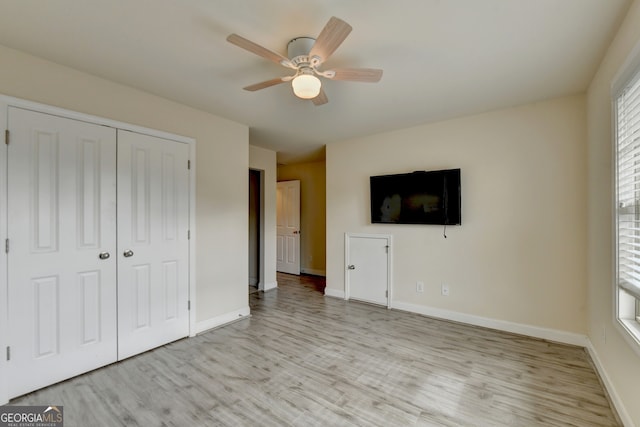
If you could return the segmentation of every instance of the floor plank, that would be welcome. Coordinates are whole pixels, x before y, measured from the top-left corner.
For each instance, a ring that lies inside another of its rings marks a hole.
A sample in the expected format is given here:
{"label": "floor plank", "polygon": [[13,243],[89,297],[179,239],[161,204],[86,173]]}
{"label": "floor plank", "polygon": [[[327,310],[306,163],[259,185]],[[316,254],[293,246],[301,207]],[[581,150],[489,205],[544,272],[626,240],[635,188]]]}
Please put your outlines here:
{"label": "floor plank", "polygon": [[278,290],[250,295],[252,317],[189,339],[185,339],[30,394],[9,403],[19,405],[64,405],[65,426],[404,426],[619,426],[618,421],[584,349],[363,304],[324,297],[322,277],[278,275]]}

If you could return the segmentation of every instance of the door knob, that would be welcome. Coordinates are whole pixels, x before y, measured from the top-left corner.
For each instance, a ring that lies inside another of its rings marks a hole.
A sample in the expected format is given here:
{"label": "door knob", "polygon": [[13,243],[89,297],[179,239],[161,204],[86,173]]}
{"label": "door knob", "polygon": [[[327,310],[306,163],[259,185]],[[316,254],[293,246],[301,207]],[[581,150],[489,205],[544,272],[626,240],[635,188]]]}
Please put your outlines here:
{"label": "door knob", "polygon": [[110,256],[109,252],[101,252],[99,255],[99,259],[104,260],[108,259]]}
{"label": "door knob", "polygon": [[351,264],[353,265],[348,265],[347,269],[348,268],[350,270],[355,270],[355,265]]}
{"label": "door knob", "polygon": [[126,252],[125,250],[123,254],[124,256],[125,257],[130,257],[134,255],[134,252],[131,250],[126,250]]}

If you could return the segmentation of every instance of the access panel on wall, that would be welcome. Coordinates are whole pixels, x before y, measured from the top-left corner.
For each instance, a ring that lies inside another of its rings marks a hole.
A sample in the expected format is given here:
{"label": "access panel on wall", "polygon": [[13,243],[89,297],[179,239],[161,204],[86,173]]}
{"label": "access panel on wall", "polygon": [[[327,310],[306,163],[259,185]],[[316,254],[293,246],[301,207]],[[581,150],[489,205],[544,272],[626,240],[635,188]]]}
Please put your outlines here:
{"label": "access panel on wall", "polygon": [[346,298],[382,305],[389,306],[390,275],[389,277],[391,237],[387,235],[361,234],[349,233],[345,235],[346,257]]}

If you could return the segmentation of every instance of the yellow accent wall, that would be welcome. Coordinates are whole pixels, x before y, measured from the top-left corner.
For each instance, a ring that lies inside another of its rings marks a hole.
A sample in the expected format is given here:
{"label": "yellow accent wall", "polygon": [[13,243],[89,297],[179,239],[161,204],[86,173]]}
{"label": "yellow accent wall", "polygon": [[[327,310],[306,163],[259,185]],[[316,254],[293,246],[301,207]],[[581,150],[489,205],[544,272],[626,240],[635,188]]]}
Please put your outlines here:
{"label": "yellow accent wall", "polygon": [[279,165],[277,171],[278,181],[300,180],[301,208],[301,271],[305,273],[324,276],[326,269],[325,247],[326,235],[326,220],[325,161],[288,165]]}

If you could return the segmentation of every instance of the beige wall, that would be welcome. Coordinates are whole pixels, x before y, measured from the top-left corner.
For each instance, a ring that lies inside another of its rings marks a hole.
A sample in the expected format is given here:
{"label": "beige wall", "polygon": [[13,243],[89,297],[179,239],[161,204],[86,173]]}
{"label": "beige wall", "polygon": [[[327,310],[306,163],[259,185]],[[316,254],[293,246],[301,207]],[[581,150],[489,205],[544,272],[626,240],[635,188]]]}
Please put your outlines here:
{"label": "beige wall", "polygon": [[325,161],[288,165],[278,165],[278,181],[300,180],[301,196],[301,271],[308,274],[325,275],[326,269],[325,247],[326,237],[326,207],[325,174]]}
{"label": "beige wall", "polygon": [[207,323],[228,313],[240,310],[248,310],[247,284],[248,278],[247,252],[248,248],[247,218],[248,192],[248,128],[243,125],[146,93],[0,46],[0,93],[98,116],[195,138],[197,142],[196,173],[196,198],[197,254],[196,263],[197,321]]}
{"label": "beige wall", "polygon": [[[586,102],[584,96],[574,96],[332,144],[326,149],[327,206],[327,294],[339,295],[344,290],[344,232],[393,234],[393,301],[417,308],[424,307],[483,318],[584,335],[586,328]],[[442,226],[371,225],[369,218],[369,176],[461,167],[462,189],[462,226],[449,226],[445,240]],[[450,297],[440,296],[441,283],[450,285]],[[425,281],[425,293],[416,293],[416,281]]]}
{"label": "beige wall", "polygon": [[614,385],[618,398],[624,405],[628,413],[627,418],[640,427],[640,357],[622,337],[614,319],[613,282],[614,273],[613,261],[612,208],[613,195],[612,158],[613,149],[611,85],[633,48],[640,43],[640,2],[635,1],[590,86],[588,93],[588,164],[589,168],[588,183],[589,198],[588,209],[588,291],[589,299],[588,334],[602,365],[607,381]]}
{"label": "beige wall", "polygon": [[276,153],[277,152],[253,146],[249,146],[249,168],[262,171],[264,193],[263,198],[264,209],[263,214],[263,231],[264,255],[261,261],[261,279],[260,288],[266,290],[277,287],[276,274],[276,181],[277,172]]}

